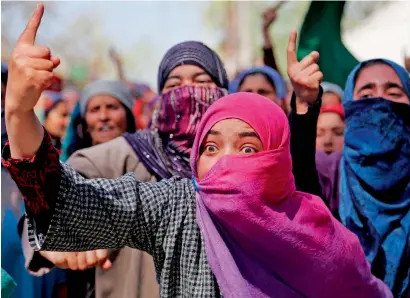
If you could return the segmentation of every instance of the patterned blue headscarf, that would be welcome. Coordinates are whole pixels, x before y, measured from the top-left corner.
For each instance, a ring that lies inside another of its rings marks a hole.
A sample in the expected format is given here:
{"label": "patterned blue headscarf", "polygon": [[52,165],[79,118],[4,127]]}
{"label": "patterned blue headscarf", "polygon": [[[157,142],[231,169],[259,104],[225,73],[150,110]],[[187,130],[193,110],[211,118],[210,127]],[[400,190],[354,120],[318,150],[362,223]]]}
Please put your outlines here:
{"label": "patterned blue headscarf", "polygon": [[[376,60],[371,60],[359,64],[352,72],[348,78],[344,95],[344,104],[346,129],[345,134],[345,144],[340,170],[341,174],[340,187],[340,218],[344,225],[357,235],[360,240],[367,258],[371,265],[373,274],[383,280],[389,286],[395,297],[404,297],[409,290],[410,266],[410,104],[397,103],[381,98],[373,98],[357,100],[353,100],[353,93],[355,80],[359,71],[367,64]],[[388,65],[396,72],[408,97],[410,98],[410,80],[409,73],[402,67],[391,61],[378,59],[378,61]]]}
{"label": "patterned blue headscarf", "polygon": [[282,100],[287,96],[287,90],[286,85],[282,77],[276,70],[271,67],[267,66],[263,66],[261,67],[253,67],[243,71],[232,81],[230,82],[229,89],[229,93],[234,93],[239,91],[239,88],[245,77],[252,74],[256,74],[260,73],[266,75],[273,82],[277,97]]}

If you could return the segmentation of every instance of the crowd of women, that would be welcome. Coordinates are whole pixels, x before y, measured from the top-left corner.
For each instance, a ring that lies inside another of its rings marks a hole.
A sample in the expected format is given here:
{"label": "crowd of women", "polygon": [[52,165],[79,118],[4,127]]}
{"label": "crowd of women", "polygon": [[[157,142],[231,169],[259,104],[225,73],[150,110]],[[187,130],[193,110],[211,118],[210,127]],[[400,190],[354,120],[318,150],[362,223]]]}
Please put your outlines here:
{"label": "crowd of women", "polygon": [[120,73],[120,81],[93,81],[81,90],[61,87],[62,82],[52,72],[61,63],[47,48],[34,43],[44,10],[40,3],[13,51],[7,68],[2,67],[2,187],[6,178],[11,187],[2,190],[2,267],[18,283],[13,297],[339,297],[410,297],[410,75],[406,69],[389,60],[377,59],[361,62],[347,78],[345,90],[334,84],[324,82],[318,65],[319,53],[313,52],[298,62],[296,55],[297,32],[290,33],[287,55],[287,79],[277,69],[269,35],[264,33],[264,66],[250,68],[239,73],[230,81],[219,55],[201,42],[189,41],[177,44],[166,52],[158,68],[157,95],[145,85],[130,83]]}

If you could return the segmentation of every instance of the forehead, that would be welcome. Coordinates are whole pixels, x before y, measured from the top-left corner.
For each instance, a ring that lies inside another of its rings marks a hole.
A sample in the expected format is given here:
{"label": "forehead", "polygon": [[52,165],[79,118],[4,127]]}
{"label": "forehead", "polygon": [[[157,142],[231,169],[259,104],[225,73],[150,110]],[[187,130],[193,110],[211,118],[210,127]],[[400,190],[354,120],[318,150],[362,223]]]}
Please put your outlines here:
{"label": "forehead", "polygon": [[324,112],[326,113],[321,113],[319,116],[317,125],[319,128],[324,127],[342,126],[344,123],[343,119],[337,113],[331,112]]}
{"label": "forehead", "polygon": [[174,68],[168,76],[168,78],[172,76],[187,77],[188,77],[201,72],[204,72],[204,70],[198,66],[194,65],[182,65],[175,68]]}
{"label": "forehead", "polygon": [[234,118],[230,118],[232,119],[226,119],[219,121],[215,124],[213,125],[211,129],[214,130],[222,131],[233,132],[239,131],[245,129],[253,129],[249,124],[242,120]]}
{"label": "forehead", "polygon": [[261,86],[262,85],[267,87],[268,86],[273,88],[273,86],[271,84],[263,74],[259,73],[253,73],[255,74],[250,74],[246,76],[243,80],[241,84],[241,87],[247,86],[248,87],[257,86]]}
{"label": "forehead", "polygon": [[355,89],[362,86],[366,84],[372,83],[377,85],[381,84],[385,84],[387,82],[391,82],[399,84],[400,86],[402,85],[400,79],[395,71],[390,66],[383,64],[377,64],[361,69],[356,79]]}
{"label": "forehead", "polygon": [[120,103],[120,101],[114,97],[110,95],[106,94],[100,94],[92,97],[88,103],[88,105],[92,105],[107,104],[111,104]]}

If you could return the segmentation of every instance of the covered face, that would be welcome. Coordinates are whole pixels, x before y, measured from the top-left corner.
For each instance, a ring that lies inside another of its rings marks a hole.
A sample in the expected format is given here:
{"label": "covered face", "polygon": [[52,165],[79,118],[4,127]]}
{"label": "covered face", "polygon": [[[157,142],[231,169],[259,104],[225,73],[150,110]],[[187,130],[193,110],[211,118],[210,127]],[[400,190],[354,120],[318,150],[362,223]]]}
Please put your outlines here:
{"label": "covered face", "polygon": [[341,87],[335,84],[328,82],[322,82],[321,85],[323,89],[322,103],[322,107],[331,106],[335,106],[341,104],[343,99],[344,93]]}
{"label": "covered face", "polygon": [[164,56],[159,67],[158,76],[158,92],[161,94],[168,92],[176,88],[186,86],[200,86],[228,88],[228,80],[226,71],[220,58],[215,52],[201,42],[193,41],[186,41],[173,46]]}
{"label": "covered face", "polygon": [[406,74],[404,69],[390,61],[385,60],[375,59],[362,63],[359,70],[355,73],[353,94],[352,99],[357,100],[367,98],[383,98],[395,102],[408,104],[410,103],[409,98],[409,73]]}
{"label": "covered face", "polygon": [[410,274],[409,263],[398,261],[410,259],[409,247],[410,231],[410,215],[409,211],[410,201],[410,116],[410,76],[406,69],[389,60],[375,59],[360,63],[348,77],[344,94],[344,107],[346,128],[342,162],[340,164],[340,198],[339,211],[341,222],[358,236],[374,274],[385,282],[392,291],[394,297],[406,297],[409,287]]}
{"label": "covered face", "polygon": [[[294,184],[290,154],[289,139],[289,127],[287,117],[280,107],[265,97],[256,94],[240,92],[232,94],[221,99],[211,106],[203,118],[196,137],[191,158],[191,165],[200,184],[205,183],[209,180],[215,180],[217,176],[223,179],[230,179],[234,176],[237,184],[255,182],[253,179],[260,179],[258,183],[266,179],[265,184],[259,191],[263,192],[267,191],[273,196],[281,197],[289,191],[294,191]],[[276,187],[274,191],[267,186],[274,181]]]}

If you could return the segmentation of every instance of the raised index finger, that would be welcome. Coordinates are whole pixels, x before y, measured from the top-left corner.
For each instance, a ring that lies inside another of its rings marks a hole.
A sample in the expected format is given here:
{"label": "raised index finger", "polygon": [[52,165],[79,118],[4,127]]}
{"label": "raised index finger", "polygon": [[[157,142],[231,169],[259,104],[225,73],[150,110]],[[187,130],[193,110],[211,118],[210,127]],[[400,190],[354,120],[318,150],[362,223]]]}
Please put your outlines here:
{"label": "raised index finger", "polygon": [[292,31],[289,37],[289,41],[287,51],[287,59],[288,67],[296,63],[298,63],[296,52],[296,47],[297,33],[296,31]]}
{"label": "raised index finger", "polygon": [[44,11],[44,6],[42,3],[38,3],[36,8],[31,18],[22,34],[20,36],[18,42],[18,44],[27,44],[34,45],[38,28],[39,28]]}

